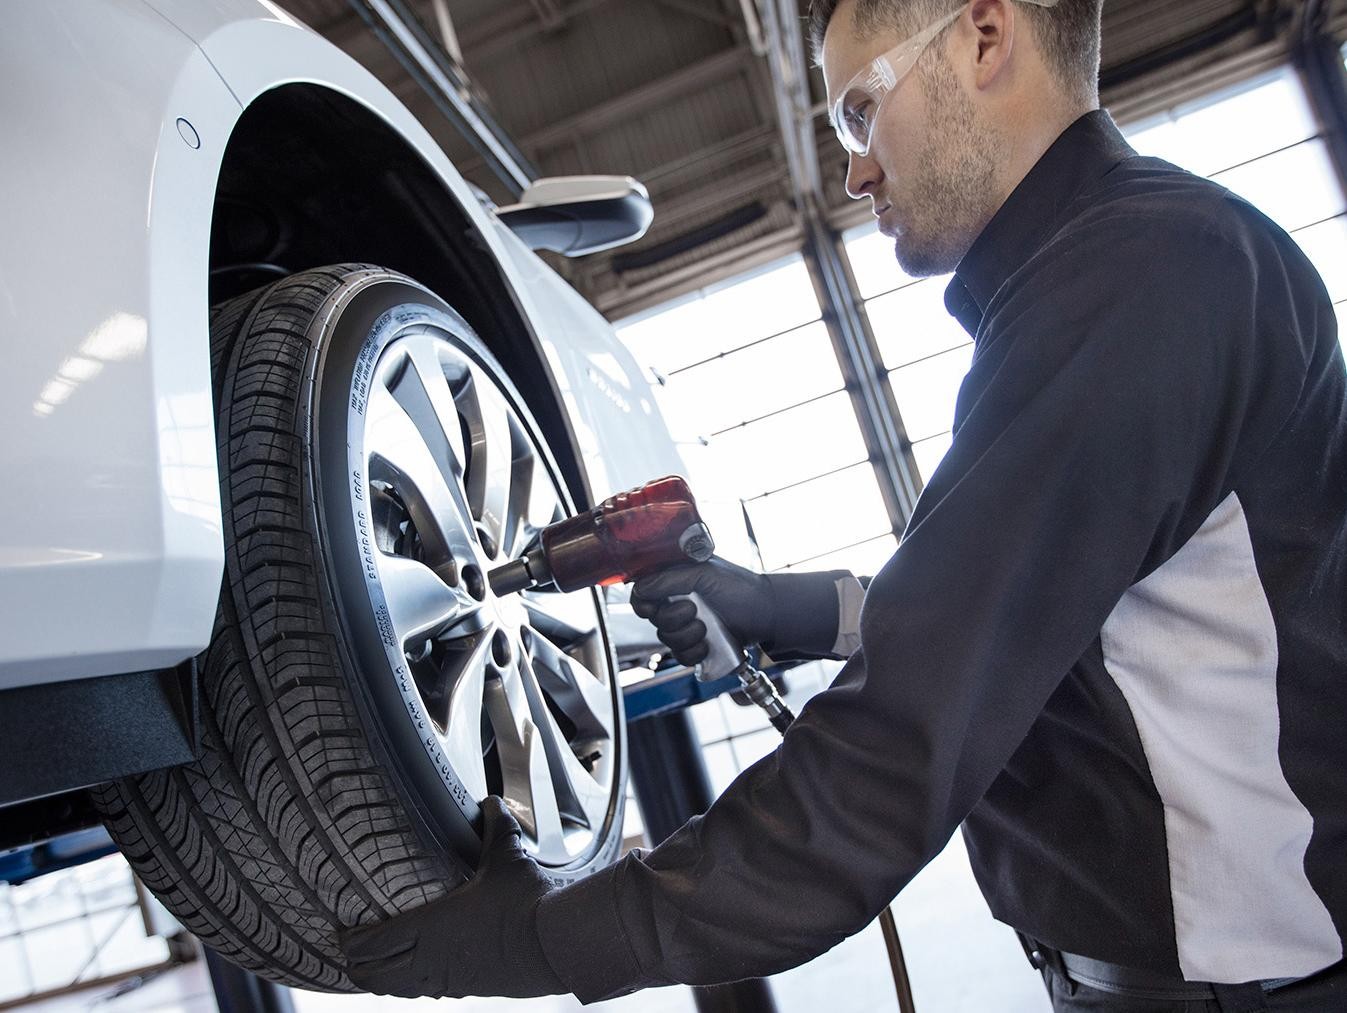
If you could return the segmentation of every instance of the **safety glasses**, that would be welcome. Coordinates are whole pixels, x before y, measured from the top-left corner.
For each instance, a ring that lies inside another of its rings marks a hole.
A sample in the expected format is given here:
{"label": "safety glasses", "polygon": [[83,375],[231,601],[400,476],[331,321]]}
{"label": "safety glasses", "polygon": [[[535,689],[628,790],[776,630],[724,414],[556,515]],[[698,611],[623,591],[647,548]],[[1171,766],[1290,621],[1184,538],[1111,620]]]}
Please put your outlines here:
{"label": "safety glasses", "polygon": [[[915,65],[928,46],[971,5],[965,3],[924,30],[870,61],[840,92],[830,111],[830,119],[839,140],[848,151],[862,156],[869,155],[875,126],[883,104]],[[1019,0],[1046,8],[1055,7],[1060,0]]]}

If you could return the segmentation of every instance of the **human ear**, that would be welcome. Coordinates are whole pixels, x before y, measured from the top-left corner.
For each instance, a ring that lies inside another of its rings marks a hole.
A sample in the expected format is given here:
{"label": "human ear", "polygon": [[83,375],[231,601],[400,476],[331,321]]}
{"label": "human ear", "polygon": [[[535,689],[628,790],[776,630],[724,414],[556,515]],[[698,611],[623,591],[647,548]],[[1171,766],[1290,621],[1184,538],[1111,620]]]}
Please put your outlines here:
{"label": "human ear", "polygon": [[978,89],[987,89],[1001,76],[1009,62],[1017,27],[1013,0],[975,0],[970,6],[969,16],[976,33],[977,44],[974,83]]}

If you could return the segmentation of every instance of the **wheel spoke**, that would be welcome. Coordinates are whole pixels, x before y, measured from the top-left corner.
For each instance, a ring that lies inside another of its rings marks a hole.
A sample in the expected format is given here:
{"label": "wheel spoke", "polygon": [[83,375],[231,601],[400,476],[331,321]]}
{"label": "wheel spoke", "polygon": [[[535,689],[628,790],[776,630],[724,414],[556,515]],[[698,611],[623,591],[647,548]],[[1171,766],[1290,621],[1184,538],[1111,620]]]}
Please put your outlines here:
{"label": "wheel spoke", "polygon": [[577,740],[609,740],[613,733],[613,705],[610,687],[583,664],[566,654],[544,637],[534,633],[526,636],[527,654],[540,687],[575,726]]}
{"label": "wheel spoke", "polygon": [[522,555],[537,538],[542,528],[560,518],[560,500],[542,464],[532,452],[514,457],[508,508],[502,541],[502,554],[512,559]]}
{"label": "wheel spoke", "polygon": [[406,505],[436,567],[455,559],[464,560],[473,558],[474,554],[465,529],[469,524],[468,512],[451,472],[449,478],[430,451],[420,431],[401,405],[386,388],[376,384],[369,400],[369,424],[366,444],[370,456],[394,471],[393,484]]}
{"label": "wheel spoke", "polygon": [[503,782],[503,797],[528,836],[536,842],[538,855],[541,860],[563,858],[567,855],[555,791],[550,774],[546,746],[534,721],[525,689],[517,666],[510,666],[502,678],[490,680],[485,689],[486,708],[495,734]]}
{"label": "wheel spoke", "polygon": [[402,647],[413,639],[433,636],[449,624],[480,607],[473,599],[461,591],[450,587],[427,566],[414,560],[381,552],[377,556],[377,565],[382,582],[390,621]]}
{"label": "wheel spoke", "polygon": [[441,674],[448,687],[449,710],[443,744],[453,769],[474,800],[481,801],[488,793],[481,735],[481,722],[486,676],[486,659],[489,654],[491,629],[488,629],[463,650],[451,651],[444,661]]}
{"label": "wheel spoke", "polygon": [[[525,667],[525,679],[529,682],[536,673],[540,676],[532,688],[537,698],[534,712],[549,764],[552,790],[560,812],[574,823],[593,832],[600,831],[606,818],[609,796],[609,787],[602,783],[580,762],[544,701],[538,687],[542,675],[536,664],[532,669]],[[589,743],[582,744],[589,749]],[[606,748],[606,740],[601,744]]]}
{"label": "wheel spoke", "polygon": [[467,456],[460,419],[433,339],[422,336],[405,340],[405,350],[410,367],[405,372],[394,393],[418,427],[438,459],[442,457],[448,464],[453,474],[461,481],[464,473]]}
{"label": "wheel spoke", "polygon": [[592,592],[586,589],[566,594],[555,592],[525,592],[518,597],[527,614],[530,627],[553,642],[567,645],[574,644],[593,634],[597,628],[595,606]]}
{"label": "wheel spoke", "polygon": [[514,452],[508,407],[503,397],[479,370],[474,368],[456,394],[456,401],[467,422],[471,444],[465,485],[472,516],[481,525],[498,551],[503,551],[504,526],[509,505]]}

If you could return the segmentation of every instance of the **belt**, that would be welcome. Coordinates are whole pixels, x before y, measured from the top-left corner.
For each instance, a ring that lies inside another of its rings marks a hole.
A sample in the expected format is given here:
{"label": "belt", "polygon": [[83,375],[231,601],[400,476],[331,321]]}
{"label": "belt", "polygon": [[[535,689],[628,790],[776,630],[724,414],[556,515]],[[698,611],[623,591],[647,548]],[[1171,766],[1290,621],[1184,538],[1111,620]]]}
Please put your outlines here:
{"label": "belt", "polygon": [[1293,977],[1238,984],[1191,982],[1172,975],[1128,967],[1056,950],[1017,932],[1031,964],[1039,971],[1049,968],[1068,979],[1098,990],[1127,997],[1163,1001],[1216,1000],[1222,1009],[1261,1009],[1262,995],[1302,979]]}

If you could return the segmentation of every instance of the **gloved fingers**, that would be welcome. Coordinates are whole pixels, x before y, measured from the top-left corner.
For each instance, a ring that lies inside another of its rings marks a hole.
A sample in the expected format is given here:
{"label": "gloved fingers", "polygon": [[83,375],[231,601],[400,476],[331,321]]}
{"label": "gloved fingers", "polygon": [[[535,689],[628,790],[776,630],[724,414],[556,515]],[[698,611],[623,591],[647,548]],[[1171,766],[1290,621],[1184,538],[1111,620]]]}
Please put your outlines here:
{"label": "gloved fingers", "polygon": [[479,875],[497,861],[508,860],[523,855],[522,830],[519,823],[499,796],[491,795],[482,801],[483,826],[482,856],[478,871]]}
{"label": "gloved fingers", "polygon": [[705,660],[709,654],[709,646],[705,640],[701,640],[690,647],[674,651],[674,657],[682,664],[689,667],[696,666]]}
{"label": "gloved fingers", "polygon": [[357,986],[366,991],[388,994],[394,987],[406,987],[406,970],[411,966],[414,959],[414,953],[409,950],[403,953],[383,959],[375,959],[352,961],[347,968],[347,975]]}
{"label": "gloved fingers", "polygon": [[514,814],[499,795],[488,795],[482,801],[482,866],[497,855],[504,858],[524,853],[524,832]]}
{"label": "gloved fingers", "polygon": [[676,629],[687,626],[697,619],[697,608],[695,603],[685,598],[661,603],[653,616],[652,620],[657,629]]}
{"label": "gloved fingers", "polygon": [[677,653],[688,650],[705,641],[707,630],[705,624],[699,620],[694,620],[685,626],[670,628],[657,627],[657,632],[661,641]]}
{"label": "gloved fingers", "polygon": [[389,922],[346,930],[340,934],[339,945],[352,964],[362,964],[395,958],[409,958],[419,940],[419,932],[407,933],[405,926],[400,925],[393,929],[388,928]]}
{"label": "gloved fingers", "polygon": [[662,599],[639,599],[633,594],[630,603],[636,615],[644,619],[652,620],[658,610],[664,603]]}
{"label": "gloved fingers", "polygon": [[632,586],[631,601],[634,609],[644,618],[650,618],[641,612],[640,606],[643,601],[660,601],[674,596],[690,594],[696,590],[700,579],[705,570],[706,564],[690,564],[671,567],[637,580]]}

